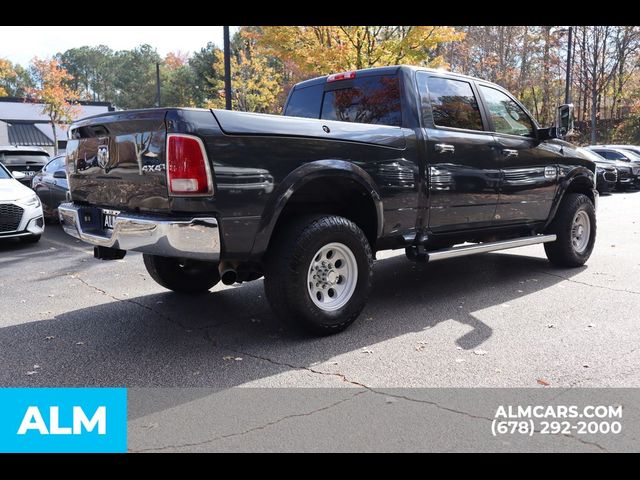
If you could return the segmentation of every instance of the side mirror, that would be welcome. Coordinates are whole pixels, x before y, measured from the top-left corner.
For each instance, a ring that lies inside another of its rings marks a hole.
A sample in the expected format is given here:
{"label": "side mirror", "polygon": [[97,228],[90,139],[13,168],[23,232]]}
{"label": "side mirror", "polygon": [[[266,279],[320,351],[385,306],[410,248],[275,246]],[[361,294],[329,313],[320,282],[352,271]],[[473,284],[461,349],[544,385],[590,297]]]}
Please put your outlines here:
{"label": "side mirror", "polygon": [[26,178],[26,176],[23,172],[19,171],[13,171],[12,174],[15,180],[22,180]]}
{"label": "side mirror", "polygon": [[59,170],[55,172],[54,171],[53,178],[60,179],[65,179],[67,178],[66,173],[64,170]]}
{"label": "side mirror", "polygon": [[565,137],[572,134],[574,129],[574,121],[573,112],[574,108],[573,104],[563,104],[558,107],[557,112],[557,118],[556,123],[559,137]]}

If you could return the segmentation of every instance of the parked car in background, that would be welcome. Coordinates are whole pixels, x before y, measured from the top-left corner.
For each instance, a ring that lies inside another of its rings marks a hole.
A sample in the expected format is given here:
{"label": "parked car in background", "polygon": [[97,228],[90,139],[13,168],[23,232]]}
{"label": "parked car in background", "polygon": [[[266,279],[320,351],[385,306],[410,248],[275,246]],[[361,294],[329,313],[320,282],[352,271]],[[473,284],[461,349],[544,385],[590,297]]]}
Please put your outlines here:
{"label": "parked car in background", "polygon": [[[605,147],[596,145],[588,147],[587,148],[608,160],[617,161],[628,166],[631,178],[628,182],[624,178],[623,186],[630,187],[635,186],[640,188],[640,155],[637,154],[630,150],[621,148]],[[619,175],[620,177],[620,170],[618,170]],[[626,169],[622,169],[626,172]]]}
{"label": "parked car in background", "polygon": [[[618,179],[618,173],[613,161],[608,160],[591,150],[584,148],[579,148],[578,150],[596,163],[596,187],[599,193],[601,194],[609,192],[615,189]],[[627,168],[625,164],[624,168]]]}
{"label": "parked car in background", "polygon": [[634,145],[617,145],[611,144],[613,145],[597,145],[593,147],[600,147],[618,149],[629,151],[636,154],[636,155],[640,155],[640,146]]}
{"label": "parked car in background", "polygon": [[14,172],[18,171],[22,172],[26,177],[19,181],[30,188],[31,180],[34,175],[42,169],[49,160],[49,154],[45,150],[38,147],[10,146],[0,146],[0,163],[4,165],[10,172]]}
{"label": "parked car in background", "polygon": [[65,201],[69,190],[65,168],[65,158],[63,154],[54,158],[39,172],[33,177],[31,186],[38,196],[43,206],[44,215],[47,220],[58,219],[58,206]]}
{"label": "parked car in background", "polygon": [[[29,188],[20,183],[9,171],[6,167],[0,164],[0,239],[17,237],[24,242],[37,242],[44,230],[44,221],[41,203],[37,195]],[[19,172],[15,176],[24,178],[23,174]]]}

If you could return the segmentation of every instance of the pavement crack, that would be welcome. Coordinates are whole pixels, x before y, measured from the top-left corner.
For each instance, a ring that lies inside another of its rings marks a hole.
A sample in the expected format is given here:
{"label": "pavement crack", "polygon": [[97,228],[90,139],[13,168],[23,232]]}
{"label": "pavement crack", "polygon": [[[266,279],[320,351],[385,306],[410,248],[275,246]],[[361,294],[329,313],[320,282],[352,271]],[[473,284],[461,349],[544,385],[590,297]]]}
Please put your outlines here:
{"label": "pavement crack", "polygon": [[[385,391],[371,387],[363,383],[350,379],[344,374],[337,372],[326,372],[309,367],[291,364],[286,362],[277,361],[267,357],[225,347],[217,345],[222,349],[227,350],[236,354],[268,362],[276,365],[283,366],[293,369],[304,370],[316,374],[322,375],[335,376],[339,378],[343,381],[358,387],[363,388],[367,391],[377,395],[381,395],[387,398],[391,398],[429,405],[437,409],[476,420],[484,420],[490,423],[496,418],[475,414],[462,410],[446,406],[431,400],[419,399],[405,395]],[[564,437],[572,439],[584,445],[594,446],[603,452],[609,452],[606,448],[595,442],[588,441],[571,434],[563,434]]]}
{"label": "pavement crack", "polygon": [[350,401],[354,398],[365,393],[365,390],[361,390],[351,396],[332,403],[328,405],[305,412],[286,415],[273,420],[261,425],[249,428],[240,432],[236,432],[223,435],[197,442],[172,445],[135,450],[129,450],[133,453],[153,452],[169,450],[181,448],[191,448],[206,445],[221,440],[243,436],[254,432],[263,430],[293,418],[307,417],[336,407],[346,402]]}
{"label": "pavement crack", "polygon": [[117,301],[122,301],[122,300],[108,293],[104,290],[89,283],[78,275],[79,274],[76,273],[72,274],[67,274],[68,277],[75,279],[79,281],[86,286],[96,291],[97,292]]}
{"label": "pavement crack", "polygon": [[541,270],[537,270],[537,272],[543,274],[555,277],[560,278],[569,282],[586,286],[618,292],[631,294],[640,295],[640,292],[638,291],[623,289],[619,289],[602,285],[599,285],[573,279],[562,275]]}
{"label": "pavement crack", "polygon": [[570,438],[577,441],[578,442],[585,445],[594,446],[600,450],[607,453],[611,453],[607,449],[598,443],[585,440],[585,439],[579,437],[572,434],[564,434],[565,437]]}
{"label": "pavement crack", "polygon": [[77,273],[67,274],[70,278],[76,279],[86,286],[101,294],[106,296],[109,298],[118,302],[126,302],[137,306],[155,314],[172,324],[177,326],[188,332],[194,331],[207,330],[213,328],[218,328],[233,322],[233,319],[213,325],[207,325],[200,327],[192,327],[186,326],[165,313],[133,299],[127,298],[121,298],[109,293],[102,289],[91,284],[84,279]]}
{"label": "pavement crack", "polygon": [[268,362],[275,365],[287,367],[293,369],[308,371],[313,374],[336,377],[351,385],[366,389],[368,391],[377,395],[381,395],[387,398],[393,398],[417,403],[426,404],[445,411],[465,416],[469,418],[486,420],[490,422],[494,419],[489,417],[481,416],[446,406],[434,401],[428,400],[418,399],[404,395],[387,392],[369,386],[365,384],[348,378],[345,374],[338,372],[327,372],[306,366],[296,365],[290,363],[274,360],[268,357],[257,355],[247,352],[233,349],[219,345],[216,345],[221,349],[229,351],[235,354]]}
{"label": "pavement crack", "polygon": [[[221,348],[239,355],[243,355],[247,357],[267,362],[275,365],[287,367],[291,369],[302,370],[318,375],[331,376],[336,377],[343,381],[352,385],[372,391],[371,387],[359,382],[350,379],[345,375],[341,373],[327,372],[315,369],[311,367],[296,365],[285,362],[277,361],[270,358],[254,354],[225,347],[218,345]],[[209,336],[210,341],[212,340]]]}
{"label": "pavement crack", "polygon": [[124,302],[132,304],[142,308],[155,314],[170,322],[179,326],[185,329],[188,329],[164,313],[159,311],[154,308],[132,299],[125,298],[121,298],[117,297],[98,287],[91,284],[81,277],[76,273],[72,274],[69,274],[70,277],[79,281],[86,286],[101,294],[102,294],[118,302]]}

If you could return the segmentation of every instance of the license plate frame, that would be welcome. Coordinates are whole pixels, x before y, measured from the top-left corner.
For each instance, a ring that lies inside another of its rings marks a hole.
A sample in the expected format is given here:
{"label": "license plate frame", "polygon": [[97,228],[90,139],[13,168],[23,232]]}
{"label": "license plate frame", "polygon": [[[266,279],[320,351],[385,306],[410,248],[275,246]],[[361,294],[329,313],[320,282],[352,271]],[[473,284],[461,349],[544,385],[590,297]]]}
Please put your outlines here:
{"label": "license plate frame", "polygon": [[108,231],[112,231],[114,227],[116,217],[121,213],[121,211],[112,209],[102,209],[101,214],[101,219],[102,229]]}

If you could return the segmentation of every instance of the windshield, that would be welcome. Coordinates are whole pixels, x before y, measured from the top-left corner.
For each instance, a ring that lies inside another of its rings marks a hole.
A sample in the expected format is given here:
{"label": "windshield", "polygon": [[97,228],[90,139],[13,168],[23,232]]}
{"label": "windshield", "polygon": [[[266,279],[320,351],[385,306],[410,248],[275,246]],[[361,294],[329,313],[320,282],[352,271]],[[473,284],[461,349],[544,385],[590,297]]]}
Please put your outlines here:
{"label": "windshield", "polygon": [[8,165],[40,164],[41,165],[47,162],[49,159],[48,155],[41,153],[36,152],[32,153],[24,152],[18,153],[0,153],[0,160],[3,164]]}
{"label": "windshield", "polygon": [[590,160],[594,161],[595,162],[600,162],[607,161],[605,158],[595,152],[588,150],[589,149],[580,148],[579,151]]}
{"label": "windshield", "polygon": [[12,177],[2,164],[0,164],[0,179],[8,179],[12,178]]}

